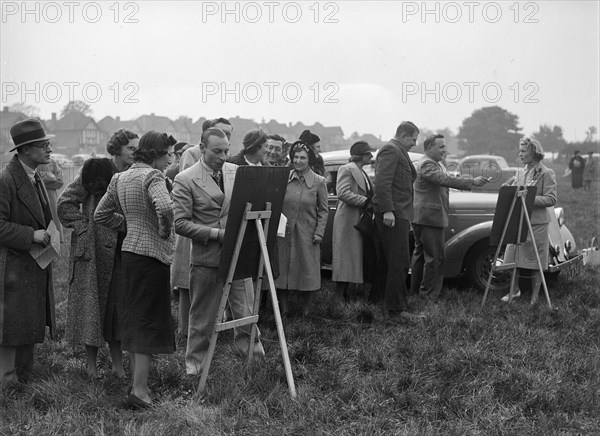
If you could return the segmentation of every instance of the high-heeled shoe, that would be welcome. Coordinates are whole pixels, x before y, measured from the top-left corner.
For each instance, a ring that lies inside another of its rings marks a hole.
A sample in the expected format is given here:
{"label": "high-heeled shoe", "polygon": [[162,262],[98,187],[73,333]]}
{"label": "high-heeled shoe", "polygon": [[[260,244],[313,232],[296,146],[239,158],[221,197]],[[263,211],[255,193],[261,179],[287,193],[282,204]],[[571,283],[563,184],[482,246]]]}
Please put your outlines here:
{"label": "high-heeled shoe", "polygon": [[[501,301],[504,302],[508,302],[509,300],[510,294],[507,294],[501,298]],[[521,293],[519,289],[515,294],[512,295],[512,299],[519,298],[521,295]]]}

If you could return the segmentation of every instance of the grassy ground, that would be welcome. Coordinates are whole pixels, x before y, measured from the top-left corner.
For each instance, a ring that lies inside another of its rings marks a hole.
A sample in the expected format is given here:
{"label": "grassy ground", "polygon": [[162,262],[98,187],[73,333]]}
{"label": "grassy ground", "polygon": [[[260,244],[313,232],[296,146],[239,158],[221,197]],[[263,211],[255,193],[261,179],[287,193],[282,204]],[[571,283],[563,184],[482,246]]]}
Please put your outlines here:
{"label": "grassy ground", "polygon": [[[74,350],[61,340],[64,333],[66,282],[66,259],[58,264],[58,341],[48,341],[37,349],[34,379],[28,384],[2,392],[0,400],[0,434],[50,435],[69,434],[208,434],[337,434],[450,434],[600,434],[600,271],[589,267],[569,283],[559,277],[550,290],[555,307],[552,311],[542,304],[530,308],[527,296],[507,307],[493,294],[483,311],[478,310],[481,296],[459,279],[448,283],[450,291],[441,302],[425,306],[419,303],[425,317],[419,324],[402,326],[385,324],[379,308],[357,301],[342,306],[331,302],[331,284],[326,278],[315,302],[314,315],[306,319],[292,318],[285,327],[298,396],[295,400],[289,396],[272,316],[267,314],[260,323],[267,358],[247,368],[235,354],[230,331],[221,335],[205,394],[195,395],[198,378],[185,375],[181,337],[175,355],[157,356],[150,384],[158,403],[154,410],[134,413],[121,407],[128,384],[112,379],[106,349],[100,354],[102,379],[91,381],[85,375],[83,348]],[[571,191],[569,179],[559,179],[559,204],[566,208],[567,222],[579,244],[600,233],[598,183],[591,192]],[[556,167],[557,175],[565,169]]]}

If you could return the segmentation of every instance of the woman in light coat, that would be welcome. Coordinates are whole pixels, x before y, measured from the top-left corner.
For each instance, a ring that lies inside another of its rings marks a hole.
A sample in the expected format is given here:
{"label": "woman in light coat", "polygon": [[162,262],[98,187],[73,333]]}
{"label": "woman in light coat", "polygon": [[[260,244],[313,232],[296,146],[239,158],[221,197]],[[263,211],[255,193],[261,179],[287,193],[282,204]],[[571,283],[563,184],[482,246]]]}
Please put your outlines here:
{"label": "woman in light coat", "polygon": [[363,271],[363,235],[354,226],[359,220],[362,213],[368,206],[373,193],[372,183],[361,167],[370,163],[374,149],[366,142],[360,141],[352,145],[350,151],[351,157],[349,163],[340,167],[337,176],[337,192],[338,198],[337,209],[333,225],[333,249],[332,280],[336,282],[335,295],[338,300],[342,301],[350,283],[356,283],[361,284],[365,282]]}
{"label": "woman in light coat", "polygon": [[[536,194],[531,215],[531,223],[534,237],[528,233],[526,242],[520,245],[508,244],[505,251],[504,262],[511,263],[516,261],[519,269],[531,270],[531,283],[532,289],[531,304],[537,303],[539,291],[542,282],[542,278],[535,250],[537,250],[542,267],[546,268],[548,264],[549,246],[548,227],[550,219],[549,213],[554,213],[551,208],[557,203],[557,185],[554,171],[541,163],[544,154],[541,143],[536,139],[525,137],[520,140],[519,147],[519,158],[524,167],[518,169],[516,174],[503,185],[511,186],[537,186]],[[522,295],[518,287],[512,297],[516,298]],[[509,294],[501,298],[505,302],[509,302]],[[519,273],[514,282],[519,284]]]}
{"label": "woman in light coat", "polygon": [[313,292],[321,288],[320,273],[321,263],[320,246],[326,226],[328,214],[328,196],[325,178],[316,174],[310,167],[316,162],[316,155],[310,147],[301,141],[297,141],[291,146],[290,157],[293,167],[288,180],[282,213],[287,217],[286,235],[284,239],[279,239],[278,251],[279,255],[279,276],[275,282],[276,287],[279,291],[279,298],[283,315],[288,313],[288,290],[300,291],[302,302],[302,311],[304,315],[308,314]]}

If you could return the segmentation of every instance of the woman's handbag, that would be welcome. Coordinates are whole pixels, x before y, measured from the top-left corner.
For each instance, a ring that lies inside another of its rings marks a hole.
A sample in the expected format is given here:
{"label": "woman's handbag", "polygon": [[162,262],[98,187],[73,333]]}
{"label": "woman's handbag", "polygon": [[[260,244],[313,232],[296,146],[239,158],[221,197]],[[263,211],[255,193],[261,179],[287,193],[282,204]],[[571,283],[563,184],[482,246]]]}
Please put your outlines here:
{"label": "woman's handbag", "polygon": [[375,231],[375,227],[374,218],[372,210],[367,209],[363,211],[358,221],[354,226],[363,236],[373,236]]}

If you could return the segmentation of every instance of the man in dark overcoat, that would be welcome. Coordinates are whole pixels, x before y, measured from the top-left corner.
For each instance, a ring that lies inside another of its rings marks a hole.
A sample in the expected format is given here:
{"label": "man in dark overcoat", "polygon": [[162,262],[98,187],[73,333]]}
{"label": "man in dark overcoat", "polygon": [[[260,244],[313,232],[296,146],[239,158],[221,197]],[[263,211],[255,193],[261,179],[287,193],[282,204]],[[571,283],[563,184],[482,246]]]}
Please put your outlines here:
{"label": "man in dark overcoat", "polygon": [[28,119],[15,124],[10,131],[15,147],[10,150],[18,152],[0,172],[0,381],[3,385],[25,379],[33,366],[34,344],[44,342],[45,327],[49,326],[52,334],[54,323],[54,302],[51,265],[42,270],[30,253],[31,249],[44,247],[50,243],[50,235],[46,230],[52,219],[47,192],[36,169],[39,165],[49,163],[52,149],[49,139],[55,136],[46,134],[40,120]]}

